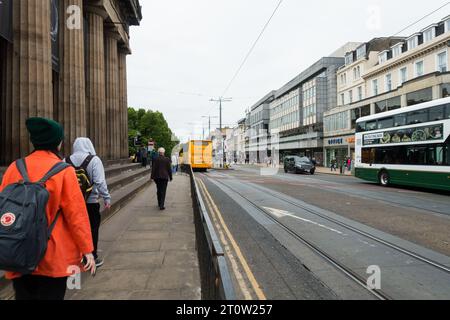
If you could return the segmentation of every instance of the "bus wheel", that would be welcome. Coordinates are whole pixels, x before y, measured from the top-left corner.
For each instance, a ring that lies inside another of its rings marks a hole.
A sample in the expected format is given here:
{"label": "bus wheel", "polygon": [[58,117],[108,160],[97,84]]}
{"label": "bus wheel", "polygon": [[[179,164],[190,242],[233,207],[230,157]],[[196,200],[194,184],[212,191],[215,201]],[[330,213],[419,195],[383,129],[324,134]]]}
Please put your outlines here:
{"label": "bus wheel", "polygon": [[379,181],[381,185],[385,187],[389,185],[390,183],[390,178],[388,172],[383,170],[379,175]]}

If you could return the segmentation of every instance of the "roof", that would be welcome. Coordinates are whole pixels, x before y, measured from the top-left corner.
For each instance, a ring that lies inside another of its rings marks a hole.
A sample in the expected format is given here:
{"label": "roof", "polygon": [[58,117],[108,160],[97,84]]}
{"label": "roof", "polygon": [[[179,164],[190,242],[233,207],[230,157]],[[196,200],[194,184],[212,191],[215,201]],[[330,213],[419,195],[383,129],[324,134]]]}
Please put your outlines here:
{"label": "roof", "polygon": [[339,67],[345,63],[345,57],[323,57],[307,69],[301,73],[282,87],[276,91],[275,98],[278,98],[293,90],[294,89],[304,82],[319,74],[330,67],[330,66],[334,66]]}
{"label": "roof", "polygon": [[255,110],[257,108],[261,105],[268,102],[272,102],[267,100],[270,100],[275,95],[276,91],[273,90],[267,94],[251,107],[251,111]]}
{"label": "roof", "polygon": [[121,6],[122,7],[126,9],[126,19],[128,24],[131,25],[140,25],[140,21],[142,20],[142,8],[139,2],[139,0],[123,0],[119,2]]}

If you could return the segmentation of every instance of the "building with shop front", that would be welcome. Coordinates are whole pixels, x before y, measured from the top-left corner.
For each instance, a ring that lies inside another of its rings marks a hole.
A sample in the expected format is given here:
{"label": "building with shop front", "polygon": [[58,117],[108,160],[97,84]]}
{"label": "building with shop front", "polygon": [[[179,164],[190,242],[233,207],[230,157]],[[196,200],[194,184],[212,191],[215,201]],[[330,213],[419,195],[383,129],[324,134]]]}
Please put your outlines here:
{"label": "building with shop front", "polygon": [[245,131],[246,133],[245,126],[245,117],[237,122],[237,125],[233,128],[232,135],[231,140],[230,138],[229,144],[233,146],[228,151],[228,157],[230,162],[245,163]]}
{"label": "building with shop front", "polygon": [[90,137],[101,156],[108,159],[128,158],[127,84],[126,57],[131,53],[129,27],[140,23],[142,18],[139,0],[104,0],[100,1],[88,0],[30,0],[24,1],[2,0],[0,4],[0,107],[1,111],[0,128],[0,165],[6,165],[30,152],[32,148],[30,144],[25,124],[27,118],[37,116],[52,118],[63,124],[65,130],[64,153],[69,153],[73,142],[77,137],[84,136]]}
{"label": "building with shop front", "polygon": [[[342,49],[337,51],[343,56],[337,56],[324,57],[311,66],[285,85],[275,93],[274,98],[270,105],[270,123],[269,128],[271,136],[277,135],[277,147],[272,142],[271,149],[279,149],[280,161],[287,155],[305,156],[316,159],[319,166],[323,161],[323,113],[336,104],[337,89],[336,78],[336,72],[345,62]],[[343,47],[354,48],[357,44],[350,43]]]}
{"label": "building with shop front", "polygon": [[244,151],[245,155],[244,163],[249,163],[250,159],[250,111],[246,109],[245,114],[244,133]]}
{"label": "building with shop front", "polygon": [[349,112],[350,107],[353,103],[361,101],[366,98],[366,84],[363,77],[366,71],[378,64],[379,58],[379,53],[390,48],[405,38],[376,38],[366,43],[359,44],[355,50],[350,51],[345,54],[345,63],[337,72],[337,106],[324,113],[324,165],[330,168],[331,162],[334,158],[339,163],[348,157],[352,157],[355,149],[354,144],[354,131],[356,119],[370,114],[370,107],[364,106],[353,110],[353,113]]}
{"label": "building with shop front", "polygon": [[233,143],[232,145],[231,140],[233,129],[228,127],[221,128],[223,129],[218,128],[211,133],[210,136],[212,143],[213,161],[216,166],[223,166],[224,162],[228,161],[228,155],[227,151],[229,148],[227,144],[230,144],[231,148],[233,148]]}
{"label": "building with shop front", "polygon": [[248,150],[250,163],[258,163],[265,162],[270,155],[269,144],[269,132],[270,110],[270,105],[274,98],[275,91],[271,91],[250,108],[249,117],[249,128],[247,131],[249,141]]}
{"label": "building with shop front", "polygon": [[[324,126],[326,164],[329,165],[332,158],[339,158],[345,156],[353,157],[355,126],[358,118],[372,114],[376,114],[425,102],[449,96],[450,92],[449,54],[450,38],[450,16],[406,38],[388,38],[390,43],[389,47],[381,47],[371,50],[370,42],[356,49],[352,56],[357,58],[338,71],[338,84],[339,90],[337,107],[330,111],[325,113]],[[354,75],[354,68],[360,66],[360,79],[355,80],[350,78]],[[347,73],[347,82],[342,76]],[[365,51],[365,55],[360,55]]]}

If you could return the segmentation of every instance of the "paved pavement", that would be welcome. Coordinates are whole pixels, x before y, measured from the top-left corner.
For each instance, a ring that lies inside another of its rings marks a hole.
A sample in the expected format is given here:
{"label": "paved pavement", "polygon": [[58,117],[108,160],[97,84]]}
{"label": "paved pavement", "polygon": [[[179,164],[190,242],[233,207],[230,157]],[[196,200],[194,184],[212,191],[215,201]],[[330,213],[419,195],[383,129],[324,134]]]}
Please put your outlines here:
{"label": "paved pavement", "polygon": [[317,167],[316,169],[316,173],[323,174],[328,174],[335,175],[340,176],[338,175],[348,176],[352,176],[352,172],[347,170],[342,175],[339,170],[340,169],[336,169],[336,171],[331,171],[331,169],[329,168],[321,167]]}
{"label": "paved pavement", "polygon": [[105,299],[120,300],[197,300],[201,298],[200,280],[197,253],[195,249],[195,231],[189,181],[188,176],[180,175],[174,177],[174,182],[169,184],[165,211],[160,211],[157,206],[155,185],[153,184],[143,191],[123,209],[102,225],[99,247],[105,260],[104,266],[99,269],[95,279],[83,274],[82,289],[68,292],[67,298],[74,300],[101,300]]}

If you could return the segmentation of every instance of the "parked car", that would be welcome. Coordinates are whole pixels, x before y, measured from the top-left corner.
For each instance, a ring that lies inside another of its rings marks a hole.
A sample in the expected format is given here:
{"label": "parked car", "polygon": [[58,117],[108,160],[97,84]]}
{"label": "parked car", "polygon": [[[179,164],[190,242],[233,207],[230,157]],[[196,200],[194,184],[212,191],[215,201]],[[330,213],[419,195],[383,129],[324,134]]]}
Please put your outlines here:
{"label": "parked car", "polygon": [[309,158],[305,157],[293,156],[289,156],[285,158],[284,163],[284,169],[285,173],[291,172],[298,173],[309,173],[314,176],[316,169],[316,168]]}

